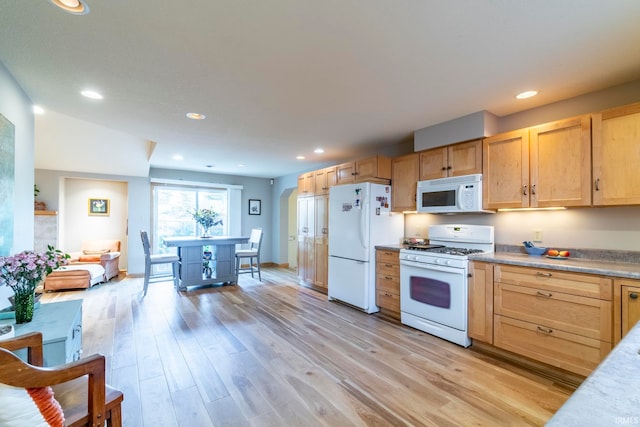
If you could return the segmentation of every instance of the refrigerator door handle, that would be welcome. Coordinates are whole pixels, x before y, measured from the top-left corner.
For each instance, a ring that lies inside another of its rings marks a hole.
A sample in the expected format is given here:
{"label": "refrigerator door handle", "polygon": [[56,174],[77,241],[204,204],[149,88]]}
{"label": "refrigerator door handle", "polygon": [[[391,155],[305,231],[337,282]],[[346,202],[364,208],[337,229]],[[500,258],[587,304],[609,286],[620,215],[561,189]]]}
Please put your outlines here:
{"label": "refrigerator door handle", "polygon": [[366,249],[367,247],[365,243],[365,237],[367,233],[366,226],[367,225],[366,221],[367,217],[366,216],[368,212],[368,206],[369,204],[368,197],[363,197],[362,205],[360,211],[360,243],[362,247]]}

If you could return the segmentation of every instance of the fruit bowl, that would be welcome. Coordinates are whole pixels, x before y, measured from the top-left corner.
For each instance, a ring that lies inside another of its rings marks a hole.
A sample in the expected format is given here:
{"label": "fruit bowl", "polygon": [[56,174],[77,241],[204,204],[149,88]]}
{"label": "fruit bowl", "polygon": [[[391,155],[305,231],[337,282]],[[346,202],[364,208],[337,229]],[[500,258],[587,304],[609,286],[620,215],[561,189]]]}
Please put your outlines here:
{"label": "fruit bowl", "polygon": [[541,247],[529,247],[525,246],[524,248],[526,252],[530,255],[539,256],[541,256],[545,254],[547,250],[547,248]]}

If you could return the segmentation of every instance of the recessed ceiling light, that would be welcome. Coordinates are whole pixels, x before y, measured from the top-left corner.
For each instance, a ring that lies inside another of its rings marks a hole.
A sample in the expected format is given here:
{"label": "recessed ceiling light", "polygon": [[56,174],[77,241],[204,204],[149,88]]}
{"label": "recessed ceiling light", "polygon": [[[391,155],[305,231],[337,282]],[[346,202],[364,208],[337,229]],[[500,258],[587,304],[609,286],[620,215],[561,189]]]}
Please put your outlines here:
{"label": "recessed ceiling light", "polygon": [[300,160],[304,160],[305,158],[305,156],[299,155],[295,157],[297,158],[295,159]]}
{"label": "recessed ceiling light", "polygon": [[538,94],[538,92],[534,90],[529,90],[531,91],[525,91],[518,94],[516,96],[517,99],[524,99],[532,97]]}
{"label": "recessed ceiling light", "polygon": [[314,151],[315,152],[313,153],[320,154],[324,153],[324,149],[323,149],[319,147],[315,149]]}
{"label": "recessed ceiling light", "polygon": [[44,114],[44,109],[41,107],[37,105],[34,105],[33,108],[33,113],[36,114],[40,115]]}
{"label": "recessed ceiling light", "polygon": [[52,4],[60,8],[66,12],[77,15],[84,15],[89,13],[89,8],[84,0],[49,0]]}
{"label": "recessed ceiling light", "polygon": [[179,161],[183,160],[183,156],[178,154],[176,154],[172,156],[173,159]]}
{"label": "recessed ceiling light", "polygon": [[211,164],[207,164],[207,165],[204,166],[208,168],[212,168],[215,166]]}
{"label": "recessed ceiling light", "polygon": [[103,98],[103,96],[99,93],[95,91],[91,90],[84,90],[80,93],[84,96],[91,99],[102,100]]}
{"label": "recessed ceiling light", "polygon": [[245,165],[243,164],[239,164],[236,166],[241,167],[245,167]]}
{"label": "recessed ceiling light", "polygon": [[203,120],[207,117],[204,114],[189,112],[190,113],[186,113],[186,117],[193,120]]}

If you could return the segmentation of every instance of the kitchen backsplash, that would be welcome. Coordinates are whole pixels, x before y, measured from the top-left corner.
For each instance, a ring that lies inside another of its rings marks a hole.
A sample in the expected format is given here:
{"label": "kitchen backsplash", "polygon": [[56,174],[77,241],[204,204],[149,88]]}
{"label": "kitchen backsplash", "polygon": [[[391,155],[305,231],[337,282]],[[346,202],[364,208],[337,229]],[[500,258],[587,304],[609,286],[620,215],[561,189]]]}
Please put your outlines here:
{"label": "kitchen backsplash", "polygon": [[428,226],[432,224],[466,224],[493,225],[495,229],[495,240],[497,245],[506,245],[521,246],[523,241],[533,241],[533,230],[541,230],[542,242],[533,242],[538,246],[560,248],[589,248],[593,250],[629,252],[640,252],[640,206],[626,206],[624,207],[589,208],[576,208],[554,211],[520,211],[500,212],[493,214],[453,215],[405,214],[405,236],[428,239]]}

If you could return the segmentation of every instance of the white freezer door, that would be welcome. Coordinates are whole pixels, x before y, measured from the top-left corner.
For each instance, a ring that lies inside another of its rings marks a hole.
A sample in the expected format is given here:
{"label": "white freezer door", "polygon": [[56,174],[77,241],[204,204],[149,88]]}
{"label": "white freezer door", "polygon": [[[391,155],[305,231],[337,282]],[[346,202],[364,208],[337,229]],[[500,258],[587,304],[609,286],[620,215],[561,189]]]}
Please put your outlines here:
{"label": "white freezer door", "polygon": [[328,295],[329,299],[336,299],[360,308],[368,311],[370,286],[369,263],[347,259],[334,257],[329,257],[328,282]]}
{"label": "white freezer door", "polygon": [[[362,183],[353,185],[335,186],[330,189],[329,204],[329,255],[363,261],[370,261],[370,251],[369,229],[370,223],[368,215],[370,204],[368,199],[370,184]],[[356,189],[361,191],[356,195]]]}

